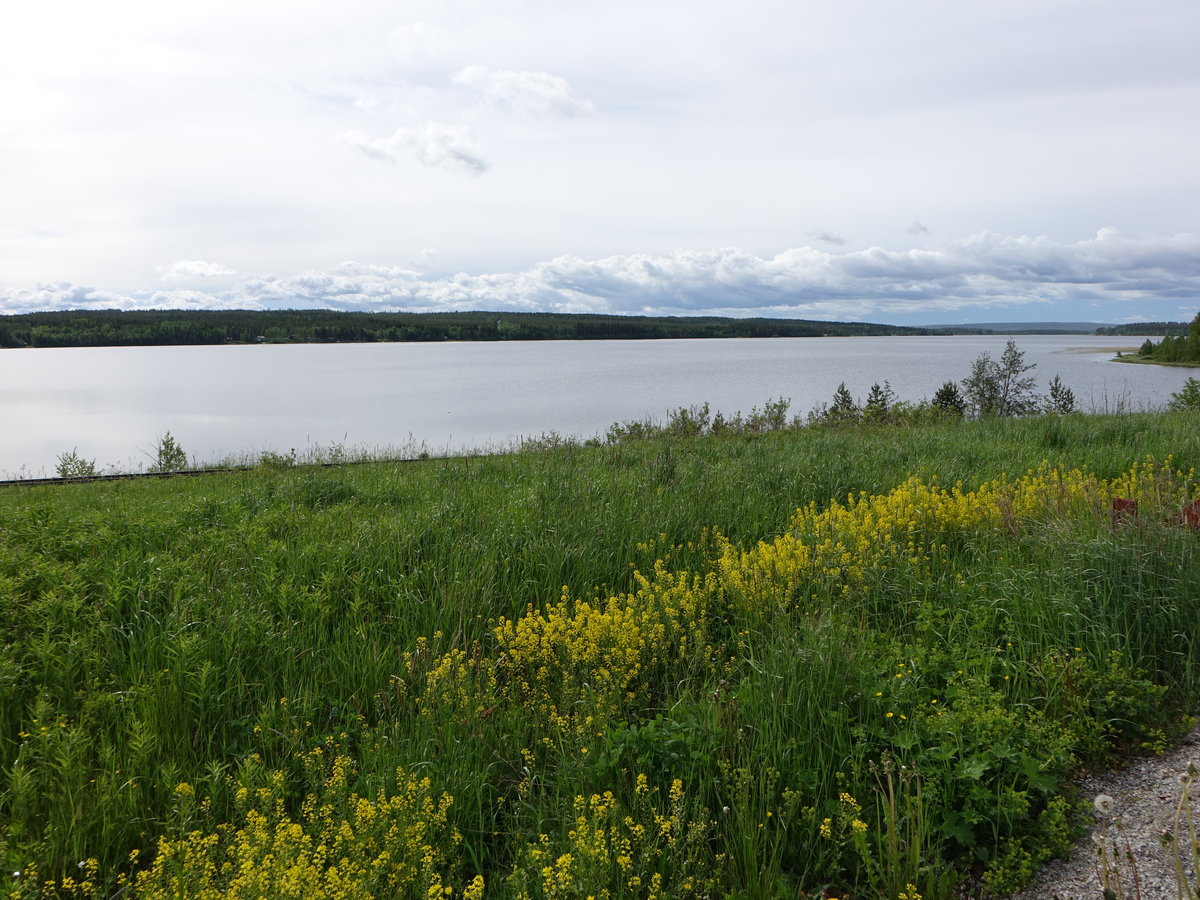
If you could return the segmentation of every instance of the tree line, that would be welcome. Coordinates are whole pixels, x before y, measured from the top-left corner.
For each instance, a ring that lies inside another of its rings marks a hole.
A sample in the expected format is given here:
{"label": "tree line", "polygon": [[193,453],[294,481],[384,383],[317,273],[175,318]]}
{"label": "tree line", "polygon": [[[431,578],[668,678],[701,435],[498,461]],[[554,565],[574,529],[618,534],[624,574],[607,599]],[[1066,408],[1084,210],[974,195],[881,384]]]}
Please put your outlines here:
{"label": "tree line", "polygon": [[67,347],[284,343],[580,340],[759,337],[799,337],[875,335],[914,335],[935,333],[929,329],[866,323],[827,322],[792,319],[697,317],[664,317],[576,314],[489,312],[397,313],[318,310],[196,310],[88,311],[72,310],[0,316],[0,347]]}
{"label": "tree line", "polygon": [[1095,334],[1101,336],[1153,336],[1166,335],[1175,336],[1187,334],[1189,326],[1187,322],[1163,322],[1140,322],[1101,327],[1096,329]]}
{"label": "tree line", "polygon": [[1157,344],[1148,338],[1142,345],[1138,352],[1140,358],[1155,362],[1166,363],[1189,363],[1200,364],[1200,313],[1198,313],[1186,332],[1173,336],[1168,334]]}

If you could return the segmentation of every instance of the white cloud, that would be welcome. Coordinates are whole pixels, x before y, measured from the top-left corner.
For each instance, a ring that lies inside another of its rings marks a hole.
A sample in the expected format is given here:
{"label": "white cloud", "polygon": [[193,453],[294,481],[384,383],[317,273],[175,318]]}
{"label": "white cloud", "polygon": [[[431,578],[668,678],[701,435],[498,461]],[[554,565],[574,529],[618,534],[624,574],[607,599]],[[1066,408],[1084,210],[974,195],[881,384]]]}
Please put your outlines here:
{"label": "white cloud", "polygon": [[461,70],[453,79],[456,84],[479,90],[490,104],[510,107],[520,113],[537,116],[544,115],[578,116],[593,114],[595,107],[590,100],[577,96],[565,79],[545,72],[531,71],[492,70],[480,65],[473,65]]}
{"label": "white cloud", "polygon": [[161,281],[178,281],[193,278],[203,278],[233,276],[238,274],[237,270],[228,267],[219,263],[197,260],[178,260],[166,266],[159,267]]}
{"label": "white cloud", "polygon": [[1105,229],[1091,239],[1066,244],[1039,237],[975,234],[933,250],[868,248],[843,252],[798,246],[766,258],[735,248],[618,255],[593,260],[567,255],[539,263],[522,272],[431,276],[404,268],[346,262],[331,271],[310,271],[291,276],[244,276],[228,288],[203,292],[162,290],[125,295],[62,283],[25,291],[0,292],[0,311],[105,307],[252,308],[316,307],[350,310],[438,310],[471,309],[618,313],[753,315],[884,321],[920,314],[939,316],[955,311],[1037,305],[1038,311],[1015,314],[1024,319],[1092,318],[1058,311],[1100,303],[1112,322],[1130,316],[1124,304],[1140,302],[1139,311],[1157,319],[1174,317],[1200,294],[1200,234],[1132,240]]}
{"label": "white cloud", "polygon": [[368,157],[395,165],[403,158],[413,157],[426,166],[477,175],[487,170],[489,166],[476,147],[475,137],[468,127],[460,125],[451,125],[430,121],[419,127],[397,129],[388,137],[371,137],[361,132],[348,132],[341,137],[342,141]]}

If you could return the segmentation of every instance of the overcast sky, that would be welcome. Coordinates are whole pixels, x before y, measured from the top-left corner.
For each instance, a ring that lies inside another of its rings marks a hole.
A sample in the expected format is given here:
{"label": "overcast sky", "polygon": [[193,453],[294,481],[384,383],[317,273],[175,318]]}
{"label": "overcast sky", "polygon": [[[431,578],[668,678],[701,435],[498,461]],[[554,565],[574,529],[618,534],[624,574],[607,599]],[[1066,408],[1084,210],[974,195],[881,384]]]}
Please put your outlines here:
{"label": "overcast sky", "polygon": [[44,0],[7,9],[0,35],[0,312],[111,307],[557,310],[576,312],[754,315],[895,322],[1190,320],[1200,308],[1200,7],[1198,0],[987,0],[771,0],[606,0],[594,3],[532,0],[95,2]]}

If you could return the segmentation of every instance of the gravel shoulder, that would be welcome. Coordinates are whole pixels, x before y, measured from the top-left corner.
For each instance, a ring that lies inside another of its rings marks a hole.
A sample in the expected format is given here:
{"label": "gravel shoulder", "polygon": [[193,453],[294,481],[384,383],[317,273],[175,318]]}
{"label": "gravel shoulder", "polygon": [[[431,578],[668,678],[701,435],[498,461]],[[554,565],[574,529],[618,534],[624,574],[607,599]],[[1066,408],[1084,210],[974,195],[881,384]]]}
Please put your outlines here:
{"label": "gravel shoulder", "polygon": [[[1008,900],[1099,900],[1105,896],[1100,874],[1098,840],[1117,845],[1121,887],[1116,895],[1131,900],[1172,900],[1178,896],[1172,851],[1161,843],[1164,831],[1174,832],[1181,788],[1178,780],[1190,763],[1200,767],[1200,724],[1176,746],[1160,756],[1137,758],[1121,770],[1088,774],[1079,785],[1085,797],[1105,795],[1113,800],[1111,814],[1094,813],[1096,823],[1089,834],[1077,843],[1066,858],[1047,863],[1031,885]],[[1191,818],[1200,832],[1200,778],[1191,784]],[[1191,869],[1190,854],[1183,852],[1190,881],[1195,892],[1197,873]],[[1127,851],[1132,854],[1132,864],[1126,857]]]}

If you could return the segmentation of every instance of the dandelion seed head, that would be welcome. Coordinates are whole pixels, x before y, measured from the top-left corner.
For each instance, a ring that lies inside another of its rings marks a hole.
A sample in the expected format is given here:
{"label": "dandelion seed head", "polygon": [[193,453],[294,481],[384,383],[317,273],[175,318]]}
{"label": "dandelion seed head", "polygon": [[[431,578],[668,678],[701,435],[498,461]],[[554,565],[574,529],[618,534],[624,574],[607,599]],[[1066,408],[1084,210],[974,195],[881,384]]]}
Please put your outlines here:
{"label": "dandelion seed head", "polygon": [[1094,806],[1097,812],[1104,814],[1110,814],[1115,807],[1115,801],[1110,795],[1104,794],[1098,794],[1094,800]]}

